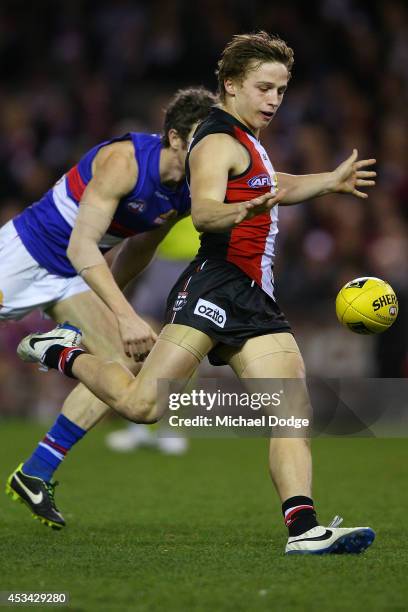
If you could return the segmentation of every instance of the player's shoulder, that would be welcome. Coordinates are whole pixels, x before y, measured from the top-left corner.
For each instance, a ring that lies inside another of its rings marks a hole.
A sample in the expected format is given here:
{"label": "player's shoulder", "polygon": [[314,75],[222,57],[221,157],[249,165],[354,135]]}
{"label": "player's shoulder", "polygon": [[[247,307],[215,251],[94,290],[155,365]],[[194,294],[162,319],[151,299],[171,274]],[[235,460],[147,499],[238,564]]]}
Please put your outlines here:
{"label": "player's shoulder", "polygon": [[232,134],[224,133],[208,133],[200,139],[190,151],[190,157],[196,158],[204,156],[216,156],[217,160],[223,157],[228,157],[234,154],[234,152],[239,144]]}
{"label": "player's shoulder", "polygon": [[124,140],[122,141],[116,141],[106,145],[100,149],[97,156],[99,159],[99,161],[104,161],[108,159],[119,160],[126,160],[134,158],[134,148],[132,140]]}
{"label": "player's shoulder", "polygon": [[134,147],[143,147],[160,146],[162,138],[160,134],[155,133],[135,132],[129,132],[129,138],[133,143]]}
{"label": "player's shoulder", "polygon": [[193,138],[193,144],[198,142],[209,135],[219,135],[223,134],[225,135],[234,136],[234,127],[231,115],[230,115],[218,107],[213,107],[208,116],[198,127]]}
{"label": "player's shoulder", "polygon": [[103,181],[104,186],[109,185],[120,194],[129,193],[133,188],[138,178],[139,170],[132,143],[128,141],[122,141],[109,143],[100,150],[94,160],[92,170],[92,181]]}
{"label": "player's shoulder", "polygon": [[220,155],[228,156],[233,155],[239,146],[236,134],[236,122],[233,116],[218,107],[213,107],[209,115],[199,126],[193,137],[189,150],[192,153],[196,156],[199,150],[201,154],[209,153],[209,155],[216,154],[219,159]]}

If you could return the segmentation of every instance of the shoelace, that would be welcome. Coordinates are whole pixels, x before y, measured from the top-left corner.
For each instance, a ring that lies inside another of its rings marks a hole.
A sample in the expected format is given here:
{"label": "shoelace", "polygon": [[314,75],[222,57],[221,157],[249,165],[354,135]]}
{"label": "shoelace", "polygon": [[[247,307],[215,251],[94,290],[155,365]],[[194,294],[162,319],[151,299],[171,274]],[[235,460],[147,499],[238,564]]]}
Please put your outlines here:
{"label": "shoelace", "polygon": [[339,525],[343,522],[343,518],[337,515],[333,518],[333,520],[329,523],[328,528],[332,527],[334,528],[339,527]]}
{"label": "shoelace", "polygon": [[59,481],[55,481],[54,483],[50,482],[45,484],[47,491],[48,492],[52,507],[56,510],[57,510],[55,503],[55,487],[59,485]]}

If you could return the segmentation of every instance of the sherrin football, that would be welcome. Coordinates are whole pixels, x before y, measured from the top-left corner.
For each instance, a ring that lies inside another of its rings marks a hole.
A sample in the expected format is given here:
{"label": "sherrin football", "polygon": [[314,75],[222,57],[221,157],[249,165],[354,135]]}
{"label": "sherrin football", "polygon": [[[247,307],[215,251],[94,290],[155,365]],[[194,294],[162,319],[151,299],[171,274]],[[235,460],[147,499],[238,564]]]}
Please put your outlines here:
{"label": "sherrin football", "polygon": [[396,320],[398,313],[398,301],[395,292],[387,282],[375,277],[361,277],[348,282],[339,292],[336,299],[336,313],[339,321],[353,332],[361,334],[368,334],[381,333],[388,329]]}

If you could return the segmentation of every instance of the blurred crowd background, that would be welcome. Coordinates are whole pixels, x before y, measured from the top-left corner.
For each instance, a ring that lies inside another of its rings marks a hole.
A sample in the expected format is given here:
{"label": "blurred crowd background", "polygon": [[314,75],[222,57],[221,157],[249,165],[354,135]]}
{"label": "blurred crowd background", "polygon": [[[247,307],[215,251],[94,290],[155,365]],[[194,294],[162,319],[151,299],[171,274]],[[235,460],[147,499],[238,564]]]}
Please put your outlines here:
{"label": "blurred crowd background", "polygon": [[[273,3],[268,0],[159,0],[39,1],[4,0],[0,6],[0,221],[1,225],[39,197],[88,149],[100,141],[129,130],[160,131],[163,107],[178,87],[202,84],[214,90],[216,86],[214,71],[221,50],[233,34],[260,29],[281,35],[295,51],[294,73],[282,107],[262,139],[276,170],[291,173],[312,173],[332,169],[357,147],[361,156],[377,158],[378,183],[365,202],[344,196],[328,196],[280,211],[280,230],[276,271],[278,299],[298,337],[310,374],[333,377],[342,376],[403,377],[408,373],[407,345],[408,175],[408,5],[398,1],[311,0],[304,2]],[[50,326],[36,313],[23,320],[0,327],[0,414],[50,416],[58,409],[71,383],[54,374],[42,377],[36,370],[18,362],[14,348],[25,332]],[[336,293],[347,280],[364,275],[380,276],[391,283],[399,296],[401,312],[395,326],[380,337],[361,337],[341,328],[335,317],[334,304]],[[145,278],[152,304],[160,282],[160,265],[166,277],[166,254],[155,264],[153,281]],[[137,290],[133,300],[137,309]]]}

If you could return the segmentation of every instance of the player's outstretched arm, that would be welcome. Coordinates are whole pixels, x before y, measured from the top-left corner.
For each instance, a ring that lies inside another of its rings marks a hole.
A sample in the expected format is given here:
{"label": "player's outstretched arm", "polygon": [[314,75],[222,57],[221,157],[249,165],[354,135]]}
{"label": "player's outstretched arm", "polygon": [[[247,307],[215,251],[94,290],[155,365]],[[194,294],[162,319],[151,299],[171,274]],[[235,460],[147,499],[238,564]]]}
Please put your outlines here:
{"label": "player's outstretched arm", "polygon": [[192,220],[197,230],[201,232],[222,232],[230,230],[243,220],[268,211],[279,202],[284,195],[284,190],[280,190],[278,194],[268,193],[264,194],[252,200],[238,203],[224,203],[225,199],[229,174],[239,174],[248,163],[247,159],[243,157],[243,147],[233,138],[226,134],[211,134],[203,139],[191,152],[189,160],[190,172],[190,184],[192,203]]}
{"label": "player's outstretched arm", "polygon": [[121,152],[112,151],[102,162],[96,166],[92,180],[88,184],[81,200],[78,215],[67,250],[67,254],[74,268],[81,274],[88,284],[114,313],[117,319],[126,355],[133,357],[137,360],[150,351],[156,338],[152,329],[137,315],[120,290],[104,258],[99,250],[98,244],[108,228],[121,197],[130,192],[136,182],[137,174],[136,162]]}
{"label": "player's outstretched arm", "polygon": [[357,188],[365,188],[374,186],[376,174],[371,168],[375,163],[376,159],[358,160],[358,152],[355,148],[351,155],[332,172],[307,175],[292,175],[281,173],[277,173],[278,183],[281,187],[285,188],[287,192],[281,203],[285,205],[295,204],[306,200],[312,198],[331,193],[348,193],[360,198],[368,198],[367,194]]}

